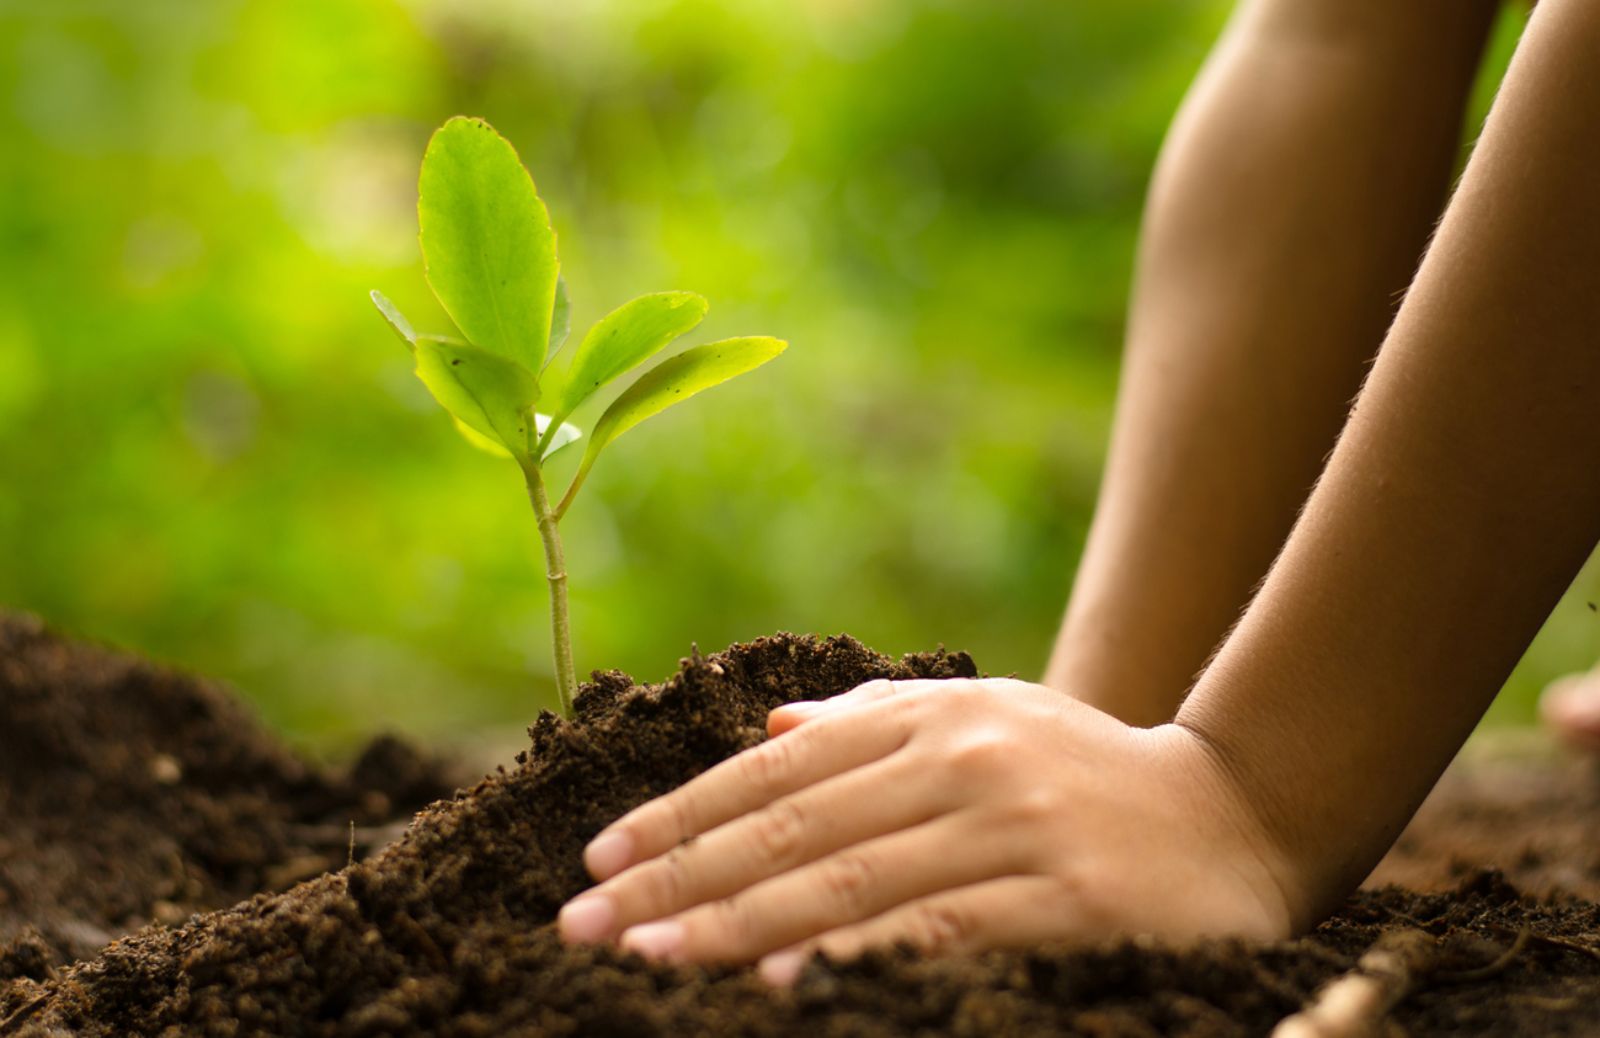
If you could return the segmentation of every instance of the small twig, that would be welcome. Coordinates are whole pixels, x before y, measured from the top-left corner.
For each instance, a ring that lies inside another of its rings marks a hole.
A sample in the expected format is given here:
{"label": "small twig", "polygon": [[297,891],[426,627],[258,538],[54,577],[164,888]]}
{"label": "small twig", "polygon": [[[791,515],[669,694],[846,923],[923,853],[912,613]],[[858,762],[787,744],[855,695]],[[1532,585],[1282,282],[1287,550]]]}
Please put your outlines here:
{"label": "small twig", "polygon": [[1545,935],[1531,934],[1530,939],[1539,943],[1564,949],[1583,954],[1600,961],[1600,949],[1584,943],[1568,939]]}
{"label": "small twig", "polygon": [[366,847],[381,847],[398,840],[410,825],[410,818],[379,826],[356,826],[352,823],[349,828],[328,824],[304,824],[291,827],[291,833],[307,843],[323,847],[337,846],[339,842],[352,841],[358,845]]}
{"label": "small twig", "polygon": [[1303,1010],[1282,1020],[1272,1032],[1273,1038],[1354,1038],[1378,1034],[1385,1015],[1411,991],[1418,978],[1428,973],[1437,943],[1435,937],[1415,928],[1384,933],[1360,958],[1354,968],[1325,986]]}
{"label": "small twig", "polygon": [[347,868],[351,867],[355,864],[356,841],[356,825],[352,818],[349,823],[349,838],[347,862]]}
{"label": "small twig", "polygon": [[48,994],[41,994],[12,1013],[5,1020],[0,1022],[0,1034],[10,1033],[18,1027],[47,1003],[49,998]]}

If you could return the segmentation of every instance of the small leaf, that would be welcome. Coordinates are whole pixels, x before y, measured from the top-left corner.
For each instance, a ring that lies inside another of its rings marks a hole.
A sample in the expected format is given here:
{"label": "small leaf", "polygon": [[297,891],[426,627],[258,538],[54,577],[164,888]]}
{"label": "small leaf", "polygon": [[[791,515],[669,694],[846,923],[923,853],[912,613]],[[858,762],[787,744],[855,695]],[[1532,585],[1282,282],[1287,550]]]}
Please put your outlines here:
{"label": "small leaf", "polygon": [[439,338],[419,337],[415,344],[416,373],[437,400],[453,417],[479,434],[501,445],[515,455],[527,455],[531,408],[538,396],[537,379],[519,364],[472,345]]}
{"label": "small leaf", "polygon": [[428,281],[441,304],[472,344],[537,372],[541,368],[550,331],[558,270],[555,238],[545,206],[511,144],[483,120],[455,116],[432,136],[424,157],[419,184],[420,239]]}
{"label": "small leaf", "polygon": [[[458,432],[472,445],[498,458],[513,459],[513,455],[497,441],[483,435],[452,415],[452,420]],[[548,458],[557,451],[582,437],[583,433],[578,427],[569,423],[562,423],[545,452],[544,458]],[[542,437],[552,419],[547,415],[535,414],[537,435]]]}
{"label": "small leaf", "polygon": [[612,402],[593,428],[586,451],[572,482],[557,509],[558,515],[565,512],[600,452],[610,443],[641,422],[703,390],[726,381],[766,363],[787,348],[787,342],[767,337],[746,337],[723,340],[690,349],[664,361],[642,376]]}
{"label": "small leaf", "polygon": [[597,389],[630,370],[700,323],[708,309],[708,302],[698,294],[687,292],[663,292],[638,297],[613,311],[594,325],[573,354],[566,368],[558,373],[550,391],[548,408],[556,415],[564,418]]}
{"label": "small leaf", "polygon": [[546,369],[567,340],[570,333],[571,316],[570,307],[570,298],[564,277],[558,276],[550,329],[549,343],[544,363]]}
{"label": "small leaf", "polygon": [[[552,437],[544,452],[542,460],[547,459],[559,450],[581,438],[583,434],[580,428],[570,423],[563,422]],[[537,436],[542,438],[553,419],[543,413],[535,415]]]}
{"label": "small leaf", "polygon": [[472,446],[495,457],[508,460],[513,459],[513,455],[497,441],[481,434],[458,418],[452,415],[452,421],[457,432]]}
{"label": "small leaf", "polygon": [[388,324],[409,347],[413,345],[417,337],[414,327],[410,323],[392,302],[378,290],[371,290],[370,296],[373,303]]}

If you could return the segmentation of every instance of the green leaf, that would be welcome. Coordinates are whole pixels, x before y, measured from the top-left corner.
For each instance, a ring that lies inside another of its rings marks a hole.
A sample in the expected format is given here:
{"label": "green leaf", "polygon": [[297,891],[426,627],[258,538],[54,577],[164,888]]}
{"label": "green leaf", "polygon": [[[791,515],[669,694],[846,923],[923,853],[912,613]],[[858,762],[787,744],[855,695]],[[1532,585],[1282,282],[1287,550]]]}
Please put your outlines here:
{"label": "green leaf", "polygon": [[544,363],[547,369],[568,338],[571,324],[570,298],[564,277],[558,276],[552,316],[549,343]]}
{"label": "green leaf", "polygon": [[[497,441],[483,435],[452,415],[452,420],[458,432],[472,445],[498,458],[511,459],[515,456]],[[581,429],[569,423],[562,423],[545,452],[544,458],[548,458],[557,451],[583,436]],[[542,436],[552,419],[548,415],[536,414],[537,435]]]}
{"label": "green leaf", "polygon": [[787,342],[767,337],[744,337],[724,340],[689,349],[664,361],[642,376],[612,402],[593,428],[587,448],[573,481],[557,509],[558,514],[565,512],[601,451],[613,441],[641,422],[703,390],[726,381],[766,363],[787,348]]}
{"label": "green leaf", "polygon": [[476,448],[495,457],[508,460],[513,459],[513,455],[496,440],[483,435],[452,415],[452,422],[457,432],[470,444]]}
{"label": "green leaf", "polygon": [[449,120],[432,137],[424,157],[419,184],[420,240],[429,284],[447,312],[472,344],[537,372],[541,368],[550,331],[558,269],[555,238],[545,206],[511,144],[483,120],[458,116]]}
{"label": "green leaf", "polygon": [[548,408],[556,416],[564,418],[597,389],[632,369],[698,324],[706,314],[709,305],[703,297],[691,292],[662,292],[639,297],[616,309],[594,325],[573,354],[566,368],[558,372],[550,389]]}
{"label": "green leaf", "polygon": [[[563,422],[552,437],[541,460],[546,459],[561,449],[582,437],[582,429],[570,423]],[[536,435],[542,438],[553,418],[542,413],[535,415],[536,423]]]}
{"label": "green leaf", "polygon": [[528,454],[528,425],[538,393],[537,379],[521,365],[468,343],[423,336],[415,342],[416,373],[437,400],[455,419],[480,435],[503,446],[514,455]]}
{"label": "green leaf", "polygon": [[393,303],[378,290],[371,290],[370,296],[373,303],[388,324],[409,347],[414,345],[417,335],[414,328]]}

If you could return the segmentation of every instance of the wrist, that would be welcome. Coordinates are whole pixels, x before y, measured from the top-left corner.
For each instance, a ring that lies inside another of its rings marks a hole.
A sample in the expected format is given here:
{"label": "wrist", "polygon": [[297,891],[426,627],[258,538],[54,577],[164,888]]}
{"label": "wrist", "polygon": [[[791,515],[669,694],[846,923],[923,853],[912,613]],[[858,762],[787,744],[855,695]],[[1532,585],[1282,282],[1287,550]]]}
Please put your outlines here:
{"label": "wrist", "polygon": [[1285,936],[1307,932],[1322,916],[1327,898],[1318,888],[1315,871],[1295,853],[1295,846],[1279,828],[1271,801],[1232,757],[1227,746],[1211,738],[1204,729],[1180,719],[1153,729],[1151,734],[1168,741],[1180,766],[1179,779],[1194,805],[1194,816],[1209,819],[1213,837],[1224,850],[1225,861],[1258,892],[1265,910],[1276,920],[1276,932]]}

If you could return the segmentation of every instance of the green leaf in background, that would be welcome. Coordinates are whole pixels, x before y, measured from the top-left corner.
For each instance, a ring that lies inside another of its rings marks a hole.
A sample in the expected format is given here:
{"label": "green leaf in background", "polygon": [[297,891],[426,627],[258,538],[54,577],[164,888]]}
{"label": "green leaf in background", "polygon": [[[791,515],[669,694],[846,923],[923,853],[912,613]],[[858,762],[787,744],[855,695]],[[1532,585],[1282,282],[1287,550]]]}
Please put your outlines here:
{"label": "green leaf in background", "polygon": [[415,329],[393,303],[378,290],[371,290],[370,296],[375,306],[388,324],[409,347],[414,346],[417,336]]}
{"label": "green leaf in background", "polygon": [[568,508],[599,454],[610,443],[641,422],[702,391],[760,366],[784,351],[788,343],[771,337],[742,337],[722,340],[687,350],[664,361],[642,376],[612,402],[593,429],[583,458],[570,486],[557,509],[558,516]]}
{"label": "green leaf in background", "polygon": [[426,336],[415,340],[416,373],[437,400],[459,422],[518,456],[528,454],[528,424],[538,393],[537,379],[522,365],[470,344]]}
{"label": "green leaf in background", "polygon": [[548,347],[544,361],[545,369],[549,366],[566,341],[570,333],[571,312],[569,292],[564,278],[558,275],[552,315]]}
{"label": "green leaf in background", "polygon": [[419,184],[418,213],[427,280],[440,302],[472,345],[517,362],[532,373],[541,370],[551,327],[557,280],[556,242],[545,206],[511,144],[483,120],[458,116],[449,120],[431,138],[424,157]]}
{"label": "green leaf in background", "polygon": [[661,292],[638,297],[611,312],[592,327],[571,357],[568,365],[552,374],[556,380],[550,389],[548,408],[555,416],[563,418],[600,387],[627,372],[700,323],[710,306],[703,297],[691,292]]}

